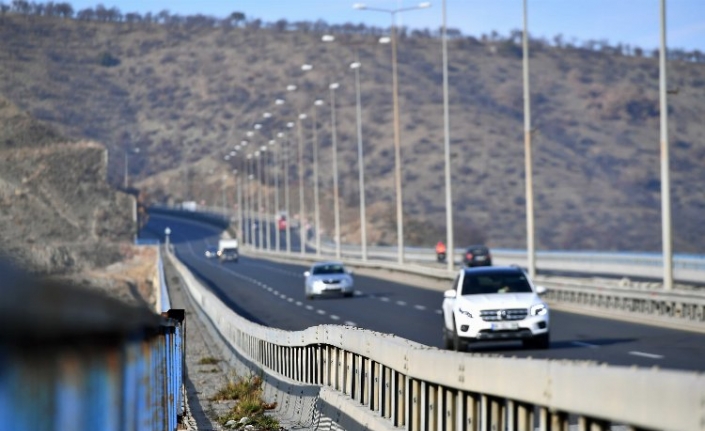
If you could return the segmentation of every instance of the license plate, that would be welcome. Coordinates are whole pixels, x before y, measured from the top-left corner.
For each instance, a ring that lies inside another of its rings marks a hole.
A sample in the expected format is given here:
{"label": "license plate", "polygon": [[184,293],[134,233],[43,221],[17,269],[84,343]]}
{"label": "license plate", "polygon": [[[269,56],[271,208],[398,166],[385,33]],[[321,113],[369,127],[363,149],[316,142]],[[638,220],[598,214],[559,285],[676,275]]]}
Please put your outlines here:
{"label": "license plate", "polygon": [[484,261],[486,258],[486,256],[478,256],[477,255],[476,260],[480,261]]}
{"label": "license plate", "polygon": [[502,322],[498,323],[492,323],[491,329],[494,330],[514,330],[518,328],[518,324],[513,322]]}

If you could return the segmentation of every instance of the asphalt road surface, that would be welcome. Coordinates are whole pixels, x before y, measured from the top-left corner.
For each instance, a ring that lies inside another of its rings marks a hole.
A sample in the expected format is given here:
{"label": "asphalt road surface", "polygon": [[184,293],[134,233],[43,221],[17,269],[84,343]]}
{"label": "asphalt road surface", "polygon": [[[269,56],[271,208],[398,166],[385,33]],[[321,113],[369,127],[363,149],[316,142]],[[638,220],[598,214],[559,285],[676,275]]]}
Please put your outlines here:
{"label": "asphalt road surface", "polygon": [[[321,298],[308,301],[304,295],[304,265],[278,263],[266,259],[241,255],[239,262],[219,263],[217,259],[205,258],[204,251],[208,245],[217,245],[220,231],[212,226],[176,218],[152,215],[141,237],[162,237],[167,225],[171,230],[170,240],[181,260],[211,289],[236,312],[263,325],[289,330],[299,330],[321,324],[345,324],[383,333],[389,333],[430,346],[441,347],[442,336],[441,291],[417,287],[397,281],[355,274],[355,295],[351,298]],[[495,342],[470,345],[470,352],[508,356],[595,361],[612,365],[650,367],[697,371],[705,371],[705,334],[701,334],[551,310],[551,344],[549,350],[524,350],[519,342]],[[298,231],[292,231],[292,250],[299,250]]]}

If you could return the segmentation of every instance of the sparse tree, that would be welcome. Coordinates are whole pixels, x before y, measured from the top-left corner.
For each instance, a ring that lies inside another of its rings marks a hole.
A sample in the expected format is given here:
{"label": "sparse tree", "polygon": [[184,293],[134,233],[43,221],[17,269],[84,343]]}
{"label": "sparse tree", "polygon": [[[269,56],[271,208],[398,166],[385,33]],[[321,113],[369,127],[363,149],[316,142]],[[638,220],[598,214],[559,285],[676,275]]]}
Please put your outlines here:
{"label": "sparse tree", "polygon": [[56,10],[59,16],[63,17],[64,18],[72,18],[74,14],[74,10],[70,3],[59,3],[57,4],[56,5]]}
{"label": "sparse tree", "polygon": [[283,32],[287,30],[288,25],[288,21],[284,19],[280,19],[274,23],[274,29],[279,32]]}
{"label": "sparse tree", "polygon": [[78,12],[77,17],[80,20],[89,21],[95,19],[95,11],[89,7]]}
{"label": "sparse tree", "polygon": [[238,27],[239,27],[240,23],[245,21],[246,17],[244,13],[240,12],[234,12],[230,14],[229,19],[232,23],[233,26]]}
{"label": "sparse tree", "polygon": [[563,48],[564,46],[563,34],[558,34],[554,36],[553,40],[554,42],[554,46],[558,48]]}
{"label": "sparse tree", "polygon": [[24,0],[13,0],[12,7],[13,10],[18,13],[23,14],[28,14],[31,8],[30,3]]}

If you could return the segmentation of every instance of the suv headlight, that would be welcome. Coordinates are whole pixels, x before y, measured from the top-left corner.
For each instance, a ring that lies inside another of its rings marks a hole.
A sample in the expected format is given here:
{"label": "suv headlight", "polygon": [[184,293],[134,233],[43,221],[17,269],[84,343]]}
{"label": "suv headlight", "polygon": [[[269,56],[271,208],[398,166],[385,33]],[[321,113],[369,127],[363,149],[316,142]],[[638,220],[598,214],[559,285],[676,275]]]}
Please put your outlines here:
{"label": "suv headlight", "polygon": [[535,316],[544,315],[548,313],[548,306],[543,303],[539,303],[541,304],[536,304],[531,307],[530,310],[530,315]]}
{"label": "suv headlight", "polygon": [[458,311],[459,313],[468,317],[469,318],[473,318],[473,317],[472,313],[468,310],[462,309],[464,308],[459,308]]}

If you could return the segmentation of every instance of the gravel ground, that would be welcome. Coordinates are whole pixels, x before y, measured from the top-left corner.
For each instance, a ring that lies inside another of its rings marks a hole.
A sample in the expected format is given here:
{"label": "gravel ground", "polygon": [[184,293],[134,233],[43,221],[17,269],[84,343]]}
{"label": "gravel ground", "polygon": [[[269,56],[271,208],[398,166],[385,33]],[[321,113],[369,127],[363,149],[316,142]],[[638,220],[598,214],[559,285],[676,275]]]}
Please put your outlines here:
{"label": "gravel ground", "polygon": [[[220,359],[221,346],[211,335],[194,310],[184,290],[181,279],[172,265],[165,258],[164,262],[165,274],[169,290],[172,308],[182,308],[186,310],[185,331],[186,363],[185,367],[186,373],[184,381],[187,403],[187,414],[184,420],[184,427],[180,429],[206,431],[226,429],[217,422],[217,417],[223,415],[233,407],[235,401],[211,401],[212,397],[230,380],[236,377],[226,362]],[[209,358],[214,358],[220,361],[213,365],[202,365],[200,361]]]}

